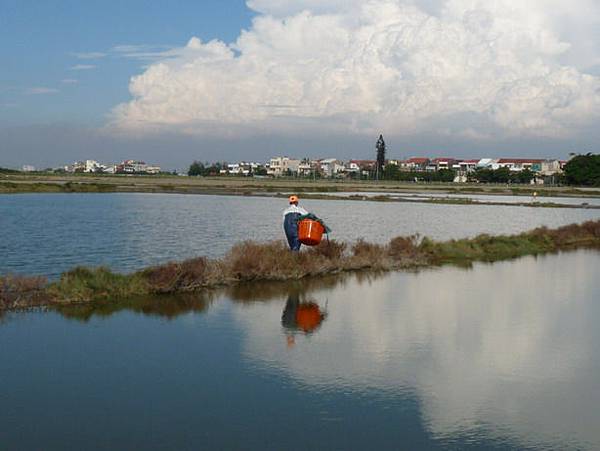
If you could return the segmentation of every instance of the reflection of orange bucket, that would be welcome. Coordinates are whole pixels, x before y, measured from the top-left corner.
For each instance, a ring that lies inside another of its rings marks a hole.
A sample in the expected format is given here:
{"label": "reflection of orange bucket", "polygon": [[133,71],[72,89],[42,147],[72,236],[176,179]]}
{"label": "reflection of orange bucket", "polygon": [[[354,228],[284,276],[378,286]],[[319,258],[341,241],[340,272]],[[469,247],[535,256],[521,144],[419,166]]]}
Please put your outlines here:
{"label": "reflection of orange bucket", "polygon": [[312,220],[308,219],[304,219],[298,223],[298,229],[299,239],[302,244],[309,246],[315,246],[320,244],[323,234],[325,230],[323,226],[319,222]]}
{"label": "reflection of orange bucket", "polygon": [[320,324],[323,318],[320,309],[318,305],[313,303],[309,303],[307,304],[300,304],[296,313],[296,321],[299,328],[305,332],[310,332],[316,329]]}

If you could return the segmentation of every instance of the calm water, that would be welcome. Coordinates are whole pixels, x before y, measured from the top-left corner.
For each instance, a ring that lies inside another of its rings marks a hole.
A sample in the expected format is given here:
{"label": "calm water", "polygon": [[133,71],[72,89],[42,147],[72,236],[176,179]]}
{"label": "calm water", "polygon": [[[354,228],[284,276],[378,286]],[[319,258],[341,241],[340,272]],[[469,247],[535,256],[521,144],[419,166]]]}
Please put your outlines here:
{"label": "calm water", "polygon": [[[283,239],[281,212],[286,206],[286,199],[218,196],[150,194],[27,194],[23,195],[0,195],[0,275],[9,272],[47,275],[53,277],[77,265],[106,265],[118,271],[132,271],[148,265],[200,255],[221,256],[235,243],[244,239],[264,240]],[[542,225],[553,227],[600,217],[600,210],[528,208],[505,206],[473,206],[362,202],[338,200],[321,201],[307,200],[301,204],[327,221],[333,230],[332,238],[346,240],[365,239],[384,243],[396,236],[418,233],[438,239],[458,238],[484,233],[496,234],[521,232]]]}
{"label": "calm water", "polygon": [[469,194],[454,194],[439,192],[435,193],[419,192],[344,192],[337,193],[326,192],[317,194],[342,197],[359,196],[375,197],[373,196],[389,196],[393,198],[397,198],[410,200],[421,199],[469,199],[484,203],[484,202],[491,203],[497,202],[518,204],[535,202],[542,203],[552,203],[562,205],[579,205],[586,204],[592,206],[600,206],[600,198],[594,197],[562,197],[540,196],[535,199],[531,196],[501,195]]}
{"label": "calm water", "polygon": [[[129,302],[123,309],[82,307],[59,312],[9,313],[0,318],[0,448],[5,449],[407,449],[600,449],[600,330],[596,324],[600,313],[600,253],[581,251],[537,258],[530,257],[491,265],[477,264],[470,270],[449,267],[417,273],[394,273],[376,278],[352,276],[293,285],[256,285],[206,297]],[[300,311],[318,313],[316,319],[296,314]]]}

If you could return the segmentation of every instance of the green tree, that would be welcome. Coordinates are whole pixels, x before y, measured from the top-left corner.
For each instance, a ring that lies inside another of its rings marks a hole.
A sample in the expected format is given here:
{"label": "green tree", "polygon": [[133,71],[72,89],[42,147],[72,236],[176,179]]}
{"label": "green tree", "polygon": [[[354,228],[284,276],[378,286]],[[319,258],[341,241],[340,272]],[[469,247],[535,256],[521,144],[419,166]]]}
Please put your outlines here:
{"label": "green tree", "polygon": [[433,177],[432,181],[443,182],[453,182],[455,177],[455,171],[454,171],[450,169],[440,169],[439,171],[432,173]]}
{"label": "green tree", "polygon": [[386,145],[382,135],[381,134],[376,144],[376,178],[379,179],[383,175],[383,171],[385,163]]}
{"label": "green tree", "polygon": [[510,181],[511,177],[511,172],[509,168],[507,167],[502,167],[494,171],[494,182],[497,183],[507,183]]}
{"label": "green tree", "polygon": [[566,182],[571,185],[594,186],[600,186],[600,154],[593,154],[589,153],[585,155],[578,155],[574,157],[566,164],[564,169]]}
{"label": "green tree", "polygon": [[390,180],[398,180],[400,171],[398,165],[392,164],[388,164],[384,166],[383,175],[383,179]]}
{"label": "green tree", "polygon": [[197,161],[194,161],[190,166],[188,172],[188,176],[200,176],[205,175],[206,170],[204,164],[201,163]]}
{"label": "green tree", "polygon": [[523,184],[529,184],[534,177],[535,175],[530,169],[526,168],[526,169],[511,174],[511,182]]}
{"label": "green tree", "polygon": [[504,167],[495,170],[491,169],[483,168],[477,169],[473,175],[472,178],[482,183],[508,183],[511,179],[511,173],[510,168]]}

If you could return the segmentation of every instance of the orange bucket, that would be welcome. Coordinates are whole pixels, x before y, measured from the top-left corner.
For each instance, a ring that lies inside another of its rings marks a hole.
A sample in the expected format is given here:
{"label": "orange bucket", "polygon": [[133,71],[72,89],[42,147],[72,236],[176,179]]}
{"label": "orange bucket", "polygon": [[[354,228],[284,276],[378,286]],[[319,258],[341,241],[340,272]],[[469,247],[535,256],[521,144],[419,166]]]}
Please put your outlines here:
{"label": "orange bucket", "polygon": [[320,244],[323,234],[325,230],[323,226],[318,222],[310,219],[303,219],[298,224],[298,229],[299,239],[302,244],[309,246],[315,246]]}

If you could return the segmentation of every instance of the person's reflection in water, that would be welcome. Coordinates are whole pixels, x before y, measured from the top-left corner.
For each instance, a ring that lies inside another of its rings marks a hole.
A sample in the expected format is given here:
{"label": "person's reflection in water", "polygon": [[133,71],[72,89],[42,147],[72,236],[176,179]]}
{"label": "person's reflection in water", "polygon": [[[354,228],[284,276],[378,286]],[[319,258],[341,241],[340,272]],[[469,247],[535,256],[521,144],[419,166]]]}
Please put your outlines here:
{"label": "person's reflection in water", "polygon": [[289,294],[287,300],[282,316],[282,325],[286,331],[287,343],[288,347],[293,347],[295,344],[295,334],[299,332],[307,335],[315,332],[320,327],[322,322],[326,317],[326,312],[322,311],[319,305],[313,301],[300,301],[300,297],[297,291]]}

